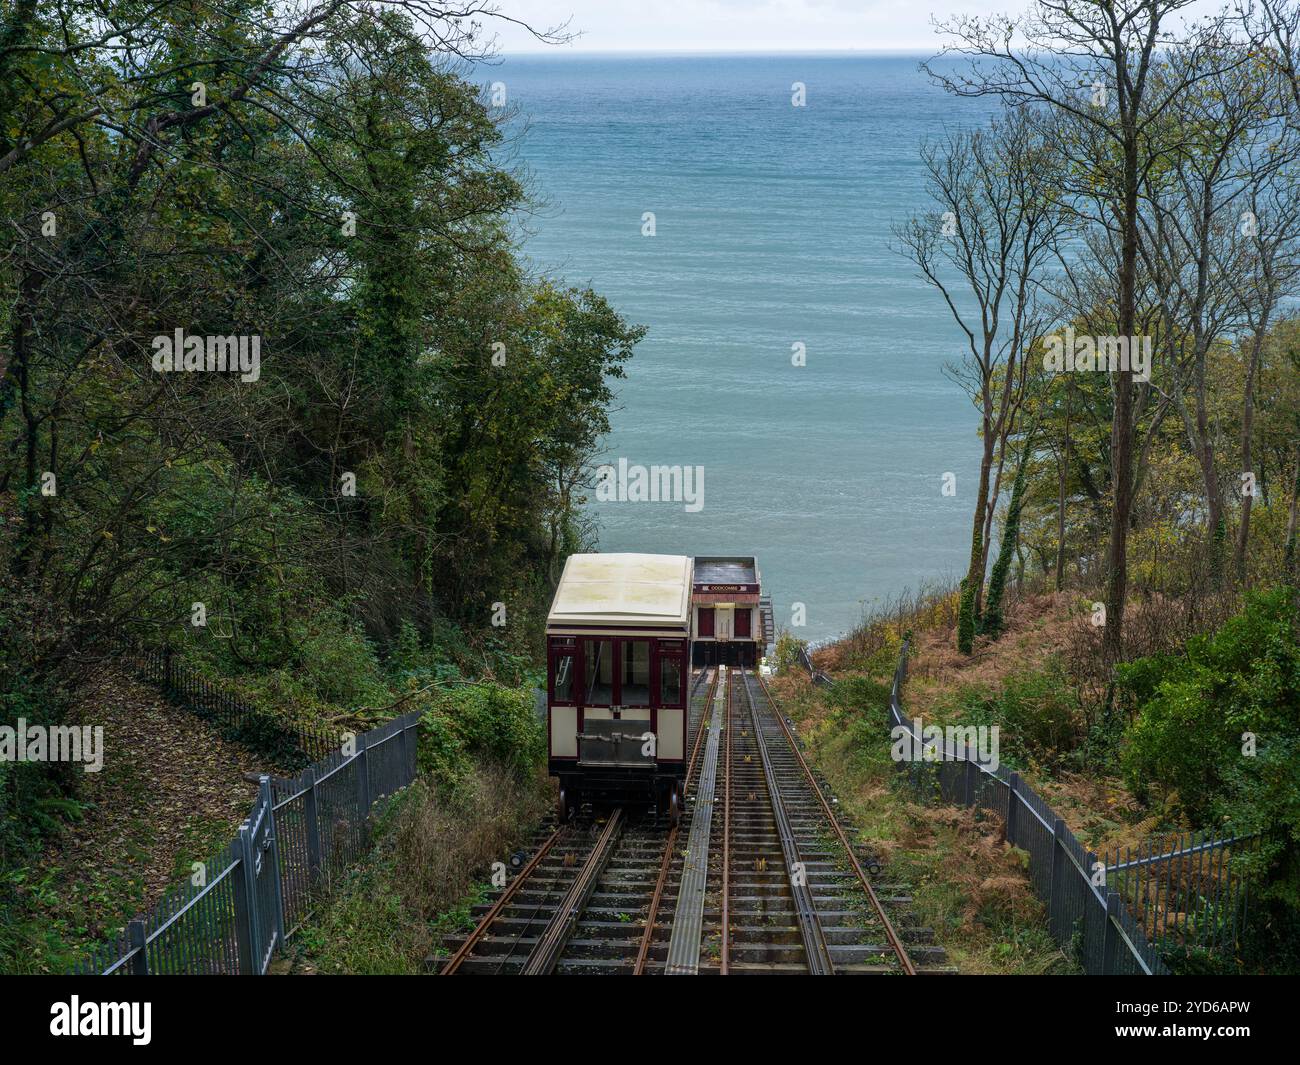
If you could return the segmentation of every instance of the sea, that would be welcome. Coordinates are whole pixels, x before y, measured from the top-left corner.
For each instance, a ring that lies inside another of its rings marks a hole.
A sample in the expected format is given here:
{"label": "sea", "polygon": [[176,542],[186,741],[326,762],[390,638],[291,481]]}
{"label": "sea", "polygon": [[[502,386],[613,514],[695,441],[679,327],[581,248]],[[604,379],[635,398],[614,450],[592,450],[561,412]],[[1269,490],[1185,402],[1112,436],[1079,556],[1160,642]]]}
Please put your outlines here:
{"label": "sea", "polygon": [[472,73],[503,105],[509,134],[502,158],[525,175],[536,206],[519,224],[523,250],[535,273],[601,292],[625,318],[648,329],[621,381],[601,462],[644,468],[681,466],[702,477],[693,500],[590,499],[601,551],[755,555],[779,626],[815,643],[844,633],[893,596],[955,579],[964,571],[980,451],[977,410],[945,368],[961,361],[966,342],[941,298],[897,249],[892,228],[914,214],[933,210],[918,152],[924,140],[989,121],[993,103],[949,96],[920,69],[921,55],[600,55],[512,55]]}

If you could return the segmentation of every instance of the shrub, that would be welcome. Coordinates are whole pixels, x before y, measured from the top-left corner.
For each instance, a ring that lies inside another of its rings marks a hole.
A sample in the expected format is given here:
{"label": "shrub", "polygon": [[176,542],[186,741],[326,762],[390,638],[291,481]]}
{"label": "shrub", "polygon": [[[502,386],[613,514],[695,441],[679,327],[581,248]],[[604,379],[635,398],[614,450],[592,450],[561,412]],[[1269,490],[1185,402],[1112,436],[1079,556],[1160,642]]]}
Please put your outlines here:
{"label": "shrub", "polygon": [[1188,639],[1182,654],[1141,660],[1119,668],[1118,683],[1138,707],[1122,758],[1125,773],[1135,793],[1159,785],[1176,794],[1191,819],[1203,824],[1230,824],[1235,832],[1260,831],[1267,837],[1263,854],[1272,868],[1273,884],[1299,900],[1296,846],[1300,841],[1300,650],[1288,588],[1248,596],[1243,610],[1213,633]]}
{"label": "shrub", "polygon": [[488,759],[523,775],[540,765],[545,755],[545,738],[542,726],[535,713],[534,690],[529,687],[507,688],[489,681],[455,686],[430,696],[422,715],[421,767],[430,772],[439,785],[455,787],[467,776],[476,759]]}
{"label": "shrub", "polygon": [[784,674],[796,668],[802,668],[799,662],[799,651],[807,647],[807,641],[798,639],[786,631],[782,631],[778,637],[775,648],[776,670],[777,674]]}
{"label": "shrub", "polygon": [[418,780],[384,809],[377,827],[378,845],[333,898],[326,900],[294,940],[321,972],[412,974],[424,970],[424,960],[441,946],[441,935],[467,922],[476,881],[526,839],[527,830],[544,809],[549,792],[536,777],[520,779],[516,772],[491,764],[470,766],[456,790],[437,790],[426,777]]}
{"label": "shrub", "polygon": [[972,653],[977,621],[975,610],[975,586],[963,578],[961,585],[958,622],[957,647],[960,652],[968,655]]}
{"label": "shrub", "polygon": [[1030,761],[1048,765],[1058,765],[1076,749],[1082,735],[1082,716],[1077,697],[1070,685],[1061,661],[1053,656],[1039,669],[1028,670],[1008,676],[999,692],[972,686],[961,689],[957,697],[962,724],[998,726],[1000,757],[1007,764],[1021,768]]}
{"label": "shrub", "polygon": [[1051,658],[1039,669],[1016,674],[1008,678],[999,701],[998,715],[1003,727],[1030,756],[1044,763],[1058,762],[1077,747],[1082,731],[1082,717],[1077,698],[1058,659]]}
{"label": "shrub", "polygon": [[862,714],[878,728],[882,726],[884,721],[883,709],[888,706],[892,686],[866,676],[846,676],[837,679],[826,692],[824,698],[828,705],[838,710]]}

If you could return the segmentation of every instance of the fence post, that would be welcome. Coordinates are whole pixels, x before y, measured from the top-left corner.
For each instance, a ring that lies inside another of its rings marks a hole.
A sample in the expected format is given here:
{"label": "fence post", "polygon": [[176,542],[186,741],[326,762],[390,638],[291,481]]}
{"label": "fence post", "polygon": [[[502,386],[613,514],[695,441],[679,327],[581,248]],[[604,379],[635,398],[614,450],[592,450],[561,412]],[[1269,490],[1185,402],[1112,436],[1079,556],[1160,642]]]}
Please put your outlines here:
{"label": "fence post", "polygon": [[134,919],[128,922],[127,930],[129,946],[136,951],[131,961],[130,971],[132,975],[148,975],[147,940],[146,929],[144,921],[139,919]]}
{"label": "fence post", "polygon": [[277,940],[276,946],[279,951],[283,952],[285,948],[284,901],[277,831],[274,816],[274,807],[269,775],[261,775],[259,783],[259,798],[265,805],[265,815],[268,819],[266,840],[269,845],[268,855],[270,862],[274,888],[275,911],[273,915]]}
{"label": "fence post", "polygon": [[168,646],[163,649],[163,679],[165,691],[170,694],[174,686],[173,661],[172,647]]}
{"label": "fence post", "polygon": [[397,786],[404,786],[407,781],[409,759],[407,730],[405,722],[399,720],[398,734],[397,738],[400,752],[400,761],[399,778],[401,782]]}
{"label": "fence post", "polygon": [[1017,825],[1019,798],[1018,794],[1020,779],[1018,772],[1012,772],[1009,777],[1007,814],[1004,824],[1004,842],[1014,845],[1017,838]]}
{"label": "fence post", "polygon": [[316,774],[314,766],[309,766],[303,771],[304,793],[304,817],[306,836],[309,877],[309,882],[314,885],[318,882],[321,872],[321,843],[316,788]]}
{"label": "fence post", "polygon": [[368,733],[361,733],[356,737],[357,783],[357,795],[360,811],[360,820],[363,824],[367,820],[370,808],[370,795],[369,778],[366,754],[368,741]]}
{"label": "fence post", "polygon": [[968,758],[964,760],[965,766],[965,805],[973,808],[976,804],[976,792],[979,769],[977,765]]}
{"label": "fence post", "polygon": [[1102,959],[1102,975],[1114,975],[1116,968],[1116,958],[1119,940],[1119,933],[1117,921],[1120,910],[1120,895],[1108,890],[1106,898]]}
{"label": "fence post", "polygon": [[1056,817],[1053,824],[1052,835],[1052,855],[1048,893],[1049,897],[1049,929],[1053,928],[1061,914],[1058,912],[1062,906],[1064,887],[1064,875],[1066,868],[1066,856],[1062,839],[1065,823],[1060,817]]}
{"label": "fence post", "polygon": [[255,870],[249,821],[245,821],[239,828],[238,841],[238,860],[241,868],[232,879],[234,897],[235,923],[239,973],[245,975],[259,974],[256,944],[259,939],[256,930]]}

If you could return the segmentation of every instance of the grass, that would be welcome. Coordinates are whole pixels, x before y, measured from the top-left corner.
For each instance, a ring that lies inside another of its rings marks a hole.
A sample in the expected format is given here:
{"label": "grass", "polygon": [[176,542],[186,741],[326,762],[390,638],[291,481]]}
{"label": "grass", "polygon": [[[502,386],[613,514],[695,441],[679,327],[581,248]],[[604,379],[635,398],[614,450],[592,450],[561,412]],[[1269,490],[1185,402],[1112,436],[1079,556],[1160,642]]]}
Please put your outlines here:
{"label": "grass", "polygon": [[[894,667],[903,630],[913,629],[905,703],[907,714],[930,724],[998,725],[1001,763],[1016,771],[1057,811],[1083,845],[1100,853],[1112,848],[1135,845],[1155,835],[1185,828],[1166,805],[1143,805],[1127,788],[1117,765],[1123,721],[1098,712],[1095,685],[1079,678],[1081,658],[1088,659],[1097,634],[1087,620],[1091,596],[1068,592],[1025,592],[1007,601],[1006,627],[998,640],[977,636],[973,655],[961,655],[955,648],[955,626],[941,599],[927,608],[911,598],[885,618],[868,622],[844,643],[817,655],[821,667],[865,671],[882,676]],[[1133,626],[1154,628],[1175,623],[1156,617],[1153,605],[1136,600],[1130,603]],[[862,646],[875,651],[874,657],[860,652]]]}
{"label": "grass", "polygon": [[453,791],[437,790],[423,777],[387,810],[377,826],[375,847],[330,898],[322,902],[290,942],[294,954],[289,970],[295,973],[416,974],[428,971],[427,959],[443,957],[442,937],[474,927],[471,907],[487,898],[492,863],[508,861],[510,853],[528,838],[551,799],[552,784],[540,773],[523,779],[493,764],[481,764]]}
{"label": "grass", "polygon": [[1025,875],[1025,854],[1000,842],[1000,824],[967,810],[917,805],[898,786],[896,766],[890,758],[886,711],[889,687],[875,677],[849,673],[828,689],[815,688],[799,675],[776,678],[775,687],[785,709],[798,724],[812,761],[820,768],[859,830],[859,839],[886,862],[885,880],[907,885],[915,923],[933,929],[936,943],[946,949],[951,963],[964,973],[1037,975],[1073,973],[1079,971],[1047,934],[1045,909],[1034,895]]}

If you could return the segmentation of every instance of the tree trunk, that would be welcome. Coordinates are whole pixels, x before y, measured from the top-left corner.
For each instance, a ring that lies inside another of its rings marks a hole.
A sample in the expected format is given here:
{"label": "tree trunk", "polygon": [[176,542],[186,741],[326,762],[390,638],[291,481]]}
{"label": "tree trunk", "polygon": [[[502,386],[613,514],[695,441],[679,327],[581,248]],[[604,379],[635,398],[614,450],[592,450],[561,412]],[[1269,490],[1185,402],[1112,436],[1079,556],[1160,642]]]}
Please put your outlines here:
{"label": "tree trunk", "polygon": [[983,582],[983,532],[985,512],[989,495],[992,460],[993,436],[987,415],[984,420],[984,443],[979,484],[972,525],[972,538],[970,558],[959,609],[961,614],[958,629],[958,650],[968,655],[972,650],[974,634],[979,615],[979,603]]}
{"label": "tree trunk", "polygon": [[1058,453],[1057,549],[1055,569],[1055,588],[1058,593],[1063,590],[1064,573],[1066,554],[1065,534],[1066,518],[1066,492],[1068,480],[1068,463],[1070,451],[1070,422],[1072,393],[1067,381],[1065,407],[1064,438]]}
{"label": "tree trunk", "polygon": [[1298,501],[1300,497],[1300,445],[1296,451],[1294,472],[1289,511],[1284,557],[1286,574],[1293,584],[1300,585],[1300,558],[1297,551]]}
{"label": "tree trunk", "polygon": [[[1133,405],[1132,370],[1120,368],[1116,375],[1111,447],[1113,507],[1107,558],[1106,614],[1102,653],[1107,663],[1116,663],[1122,655],[1123,622],[1127,590],[1127,542],[1132,506],[1132,487]],[[1123,230],[1119,285],[1118,327],[1121,336],[1133,336],[1135,328],[1135,294],[1138,230],[1138,153],[1137,134],[1130,120],[1124,134],[1124,175],[1125,189],[1122,225]]]}
{"label": "tree trunk", "polygon": [[[997,460],[990,478],[991,482],[989,495],[985,504],[984,522],[981,537],[981,560],[979,570],[982,575],[988,572],[988,564],[996,512],[996,505],[1000,497],[1005,460],[1004,455],[1005,444],[999,447]],[[976,606],[981,614],[983,611],[982,587],[976,599]]]}
{"label": "tree trunk", "polygon": [[[1254,333],[1244,386],[1243,420],[1242,425],[1242,474],[1253,473],[1252,447],[1255,381],[1268,318],[1266,312],[1259,327]],[[1247,568],[1246,564],[1251,515],[1254,493],[1253,488],[1251,493],[1242,495],[1240,520],[1234,559],[1234,570],[1237,580],[1243,584],[1246,580]]]}
{"label": "tree trunk", "polygon": [[[1006,580],[1013,554],[1020,558],[1018,549],[1019,527],[1030,447],[1027,441],[1015,476],[998,556],[994,564],[989,583],[989,593],[984,616],[984,632],[995,637],[1001,632],[1003,625],[1002,603]],[[1023,561],[1021,561],[1021,573],[1023,579]]]}
{"label": "tree trunk", "polygon": [[1224,527],[1223,505],[1218,482],[1213,442],[1209,431],[1206,389],[1206,353],[1202,348],[1202,342],[1199,338],[1196,342],[1199,350],[1196,356],[1196,404],[1195,419],[1198,456],[1207,506],[1207,530],[1211,553],[1212,578],[1217,581],[1222,575]]}
{"label": "tree trunk", "polygon": [[[1017,352],[1021,343],[1019,326],[1013,333],[1010,350],[1007,357],[1003,391],[995,426],[997,463],[990,494],[986,500],[980,566],[981,584],[987,571],[997,502],[1000,497],[1009,439],[1013,429],[1019,402],[1013,407],[1011,400],[1016,391]],[[983,590],[982,585],[978,590],[974,601],[977,615],[982,614],[982,596]],[[985,388],[986,405],[990,398]]]}
{"label": "tree trunk", "polygon": [[16,536],[11,568],[14,573],[20,576],[27,574],[31,561],[35,533],[34,518],[34,491],[38,480],[37,459],[39,420],[32,407],[31,383],[32,338],[35,333],[34,300],[40,284],[35,274],[27,273],[21,285],[18,304],[14,311],[12,336],[14,361],[8,371],[14,378],[21,418],[24,460],[22,488],[27,489],[20,504],[21,522]]}

